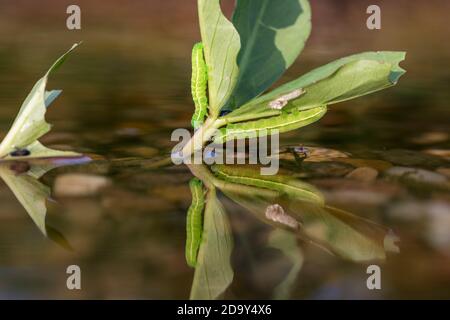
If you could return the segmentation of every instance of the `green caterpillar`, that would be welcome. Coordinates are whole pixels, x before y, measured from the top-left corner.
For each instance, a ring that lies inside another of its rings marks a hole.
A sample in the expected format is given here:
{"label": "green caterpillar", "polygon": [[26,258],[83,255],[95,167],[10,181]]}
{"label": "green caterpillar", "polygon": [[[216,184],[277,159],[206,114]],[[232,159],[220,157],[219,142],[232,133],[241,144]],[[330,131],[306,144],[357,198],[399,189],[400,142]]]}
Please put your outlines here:
{"label": "green caterpillar", "polygon": [[198,178],[193,178],[189,183],[190,188],[192,196],[192,202],[188,210],[186,227],[187,235],[186,240],[185,255],[187,263],[190,267],[195,267],[197,262],[197,256],[198,252],[201,242],[203,226],[203,212],[205,204],[205,201],[202,182]]}
{"label": "green caterpillar", "polygon": [[207,66],[204,57],[203,48],[204,48],[201,42],[194,45],[192,52],[192,72],[191,85],[192,95],[195,106],[195,110],[191,120],[192,127],[196,129],[202,125],[206,116],[208,107],[207,88],[208,77],[207,70]]}

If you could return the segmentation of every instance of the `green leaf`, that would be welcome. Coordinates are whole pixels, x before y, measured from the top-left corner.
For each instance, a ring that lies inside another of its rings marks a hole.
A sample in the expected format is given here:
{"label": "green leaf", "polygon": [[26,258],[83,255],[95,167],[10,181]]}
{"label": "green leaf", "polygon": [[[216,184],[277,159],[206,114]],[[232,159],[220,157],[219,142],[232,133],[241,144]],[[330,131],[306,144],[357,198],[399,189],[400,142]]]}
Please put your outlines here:
{"label": "green leaf", "polygon": [[231,283],[233,278],[233,271],[231,266],[230,259],[233,247],[233,241],[230,227],[226,213],[220,201],[217,199],[215,189],[211,189],[208,193],[205,211],[202,241],[197,258],[197,262],[190,297],[192,299],[216,299],[221,296]]}
{"label": "green leaf", "polygon": [[262,93],[274,83],[296,59],[302,50],[311,30],[311,10],[307,0],[238,0],[236,6],[233,17],[233,23],[239,34],[241,42],[241,48],[238,57],[239,76],[228,107],[232,109],[241,106],[246,102]]}
{"label": "green leaf", "polygon": [[262,117],[269,108],[270,102],[295,90],[302,89],[307,91],[297,99],[292,100],[282,110],[288,110],[293,108],[306,109],[312,106],[335,103],[357,97],[395,85],[398,80],[405,72],[398,64],[405,59],[405,52],[385,52],[367,52],[345,57],[313,70],[297,79],[286,84],[250,102],[222,118],[231,122],[235,119],[239,120],[244,114],[248,120]]}
{"label": "green leaf", "polygon": [[238,67],[236,61],[240,46],[239,36],[233,25],[223,14],[220,5],[220,0],[198,0],[198,7],[200,27],[202,42],[204,46],[204,54],[208,70],[209,106],[210,116],[215,117],[218,115],[219,111],[228,99],[236,83],[238,72]]}
{"label": "green leaf", "polygon": [[[27,158],[41,157],[44,153],[46,157],[61,156],[61,152],[53,151],[35,143],[41,137],[49,131],[51,127],[45,120],[46,109],[56,98],[61,92],[60,90],[45,91],[49,75],[54,71],[65,61],[67,57],[79,44],[74,44],[73,47],[58,59],[47,72],[35,85],[23,103],[15,120],[10,130],[0,145],[0,159],[10,158],[9,154],[17,149],[30,148],[34,148],[40,153],[35,155],[32,152]],[[72,152],[70,156],[75,156]]]}
{"label": "green leaf", "polygon": [[237,123],[235,124],[231,123],[220,129],[216,135],[214,141],[216,143],[223,143],[229,140],[260,137],[272,134],[276,132],[281,133],[297,129],[308,125],[317,121],[327,112],[327,106],[321,106],[302,111],[294,110],[291,112],[282,112],[277,116],[251,121]]}
{"label": "green leaf", "polygon": [[[223,193],[236,203],[245,208],[267,224],[287,228],[296,232],[302,238],[307,239],[330,252],[349,260],[359,262],[364,262],[376,260],[384,260],[387,252],[398,252],[398,248],[395,244],[396,236],[387,228],[352,214],[317,202],[305,201],[301,198],[290,195],[286,197],[279,196],[278,198],[268,197],[256,192],[252,194],[244,193],[235,188],[231,190],[227,190]],[[273,220],[267,213],[269,208],[275,205],[281,207],[283,212],[282,219]]]}
{"label": "green leaf", "polygon": [[306,93],[298,98],[288,103],[286,109],[296,109],[303,110],[320,105],[326,105],[340,102],[354,98],[380,90],[393,85],[389,79],[390,74],[393,66],[389,63],[372,60],[359,60],[347,64],[338,69],[333,75],[323,80],[309,86],[304,89]]}

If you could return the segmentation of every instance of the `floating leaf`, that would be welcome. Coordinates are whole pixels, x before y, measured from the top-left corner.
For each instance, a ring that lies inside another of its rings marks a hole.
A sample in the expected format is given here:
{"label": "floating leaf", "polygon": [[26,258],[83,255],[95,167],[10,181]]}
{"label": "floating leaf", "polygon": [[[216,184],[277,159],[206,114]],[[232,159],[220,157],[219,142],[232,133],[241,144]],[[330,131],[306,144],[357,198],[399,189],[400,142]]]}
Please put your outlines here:
{"label": "floating leaf", "polygon": [[233,16],[233,23],[239,34],[241,42],[241,48],[237,60],[239,74],[236,86],[230,99],[230,110],[240,106],[246,102],[262,93],[274,83],[296,59],[302,50],[311,30],[311,10],[307,0],[238,0]]}
{"label": "floating leaf", "polygon": [[251,121],[228,124],[228,125],[220,129],[214,140],[215,143],[223,143],[229,140],[260,137],[276,133],[281,133],[297,129],[308,125],[317,121],[327,112],[327,106],[320,106],[303,111],[294,110],[291,112],[282,112],[277,116]]}
{"label": "floating leaf", "polygon": [[5,159],[14,158],[9,155],[14,151],[24,149],[28,150],[30,154],[26,158],[44,157],[69,156],[80,156],[79,154],[56,151],[43,147],[37,140],[49,131],[51,127],[45,120],[45,115],[47,107],[54,101],[61,92],[60,90],[46,91],[46,86],[49,75],[54,71],[65,61],[67,57],[79,44],[75,44],[74,46],[57,60],[47,72],[35,85],[23,103],[15,120],[10,130],[0,145],[0,159]]}
{"label": "floating leaf", "polygon": [[220,0],[198,0],[198,5],[200,28],[206,63],[208,67],[209,108],[210,112],[210,116],[215,117],[218,115],[220,109],[228,99],[235,85],[239,71],[237,65],[236,60],[240,47],[240,42],[238,33],[233,25],[223,14],[220,5]]}
{"label": "floating leaf", "polygon": [[195,267],[197,262],[197,256],[201,241],[202,232],[203,226],[203,211],[205,203],[204,195],[203,186],[202,182],[198,178],[193,178],[189,183],[191,193],[192,197],[192,202],[188,210],[186,228],[187,234],[185,252],[186,260],[189,266]]}
{"label": "floating leaf", "polygon": [[231,231],[226,213],[220,201],[217,199],[215,189],[211,189],[208,193],[204,217],[204,223],[202,239],[197,259],[197,263],[190,295],[190,299],[216,299],[221,296],[231,283],[233,278],[233,272],[230,261],[233,245],[233,241]]}
{"label": "floating leaf", "polygon": [[291,102],[282,110],[297,109],[303,110],[325,104],[336,103],[380,90],[394,85],[405,71],[398,65],[405,57],[405,52],[367,52],[342,58],[314,70],[258,98],[253,100],[240,108],[228,114],[223,118],[231,122],[245,115],[247,119],[256,119],[265,116],[264,113],[268,110],[270,102],[279,97],[300,88],[307,92]]}

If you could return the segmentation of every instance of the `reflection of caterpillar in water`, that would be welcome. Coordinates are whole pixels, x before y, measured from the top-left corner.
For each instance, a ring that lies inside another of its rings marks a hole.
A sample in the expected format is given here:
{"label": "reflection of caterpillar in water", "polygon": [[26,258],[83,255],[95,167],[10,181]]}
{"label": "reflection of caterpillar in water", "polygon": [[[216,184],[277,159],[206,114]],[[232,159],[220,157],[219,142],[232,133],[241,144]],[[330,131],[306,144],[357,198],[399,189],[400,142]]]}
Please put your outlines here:
{"label": "reflection of caterpillar in water", "polygon": [[204,48],[202,43],[198,43],[194,45],[192,52],[192,70],[191,87],[193,100],[195,105],[195,110],[191,122],[192,126],[196,129],[202,125],[205,117],[207,113],[208,102],[207,95],[207,83],[208,79],[207,70],[207,66],[204,57],[203,48]]}
{"label": "reflection of caterpillar in water", "polygon": [[188,210],[187,219],[187,228],[186,226],[187,233],[185,253],[187,264],[192,267],[195,267],[197,262],[197,256],[201,241],[203,226],[203,211],[205,202],[202,182],[198,178],[193,178],[189,183],[190,188],[192,196],[192,202]]}

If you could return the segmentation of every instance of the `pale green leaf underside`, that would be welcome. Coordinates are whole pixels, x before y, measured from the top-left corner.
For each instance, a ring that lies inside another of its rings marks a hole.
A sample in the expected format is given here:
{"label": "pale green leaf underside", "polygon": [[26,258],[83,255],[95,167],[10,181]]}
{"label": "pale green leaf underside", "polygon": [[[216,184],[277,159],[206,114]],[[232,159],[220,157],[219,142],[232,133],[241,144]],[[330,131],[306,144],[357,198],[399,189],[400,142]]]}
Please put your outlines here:
{"label": "pale green leaf underside", "polygon": [[272,134],[286,132],[306,126],[317,121],[327,112],[327,106],[321,106],[302,111],[293,110],[292,112],[282,112],[277,116],[233,124],[229,124],[223,128],[219,129],[218,133],[213,141],[216,143],[223,143],[229,140],[238,139],[261,137]]}
{"label": "pale green leaf underside", "polygon": [[236,62],[237,57],[240,47],[239,35],[233,25],[223,14],[221,9],[219,0],[198,0],[198,5],[200,28],[205,58],[208,68],[209,107],[210,111],[210,116],[217,116],[220,109],[228,99],[235,85],[238,74],[238,68]]}
{"label": "pale green leaf underside", "polygon": [[241,42],[241,47],[238,57],[239,76],[227,108],[234,109],[262,93],[274,83],[296,59],[302,50],[311,30],[311,13],[309,4],[307,0],[261,0],[257,1],[249,0],[238,0],[236,6],[233,17],[233,22],[239,34]]}
{"label": "pale green leaf underside", "polygon": [[387,229],[361,218],[344,211],[326,206],[319,202],[305,201],[295,196],[290,196],[286,199],[279,197],[275,199],[265,196],[261,193],[248,194],[239,192],[237,188],[236,189],[223,191],[228,197],[241,206],[245,208],[267,223],[272,223],[266,217],[265,212],[268,206],[277,203],[281,205],[289,216],[299,223],[299,227],[298,231],[302,238],[309,239],[314,243],[327,250],[339,256],[350,260],[359,262],[375,260],[382,260],[386,258],[386,251],[391,250],[384,244],[394,241],[388,238],[392,237]]}
{"label": "pale green leaf underside", "polygon": [[[46,91],[46,85],[48,80],[48,76],[64,62],[69,54],[79,45],[75,44],[72,48],[59,58],[50,68],[47,72],[35,85],[23,103],[15,120],[11,128],[0,145],[0,158],[6,158],[12,152],[18,149],[31,147],[34,142],[45,134],[52,128],[45,120],[45,115],[47,107],[54,101],[61,92],[60,90]],[[51,150],[47,149],[43,153],[43,146],[38,146],[37,150],[49,157],[53,157]],[[31,154],[27,158],[39,157],[39,155]],[[37,144],[32,147],[37,147]]]}
{"label": "pale green leaf underside", "polygon": [[46,186],[34,178],[26,174],[17,175],[7,167],[3,166],[0,169],[0,176],[9,187],[41,232],[45,235],[47,235],[45,222],[46,212],[46,200],[50,195],[50,189]]}
{"label": "pale green leaf underside", "polygon": [[290,109],[294,108],[303,109],[307,109],[313,106],[335,103],[354,98],[386,88],[394,85],[405,71],[398,65],[405,57],[405,52],[367,52],[342,58],[314,70],[248,103],[224,117],[226,119],[230,119],[246,115],[249,117],[257,118],[267,112],[269,102],[296,89],[302,89],[307,91],[297,99],[291,101],[284,109]]}
{"label": "pale green leaf underside", "polygon": [[232,282],[233,276],[233,271],[231,266],[230,259],[233,247],[233,241],[230,227],[226,213],[222,205],[216,196],[215,190],[211,189],[208,193],[204,217],[204,223],[202,239],[197,259],[197,263],[190,295],[191,299],[211,300],[220,297]]}

